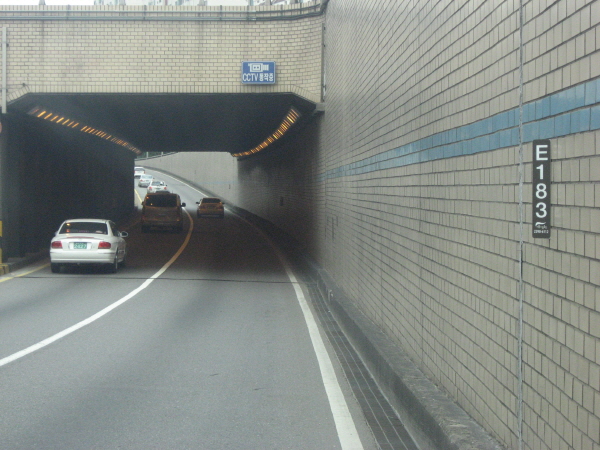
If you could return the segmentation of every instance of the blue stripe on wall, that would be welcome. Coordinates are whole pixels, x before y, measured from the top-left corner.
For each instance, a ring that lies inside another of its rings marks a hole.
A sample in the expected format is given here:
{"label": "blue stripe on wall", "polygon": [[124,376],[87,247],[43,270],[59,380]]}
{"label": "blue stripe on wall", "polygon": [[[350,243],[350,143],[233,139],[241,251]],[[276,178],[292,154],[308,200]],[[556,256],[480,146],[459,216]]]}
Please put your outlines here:
{"label": "blue stripe on wall", "polygon": [[[350,164],[345,165],[320,174],[317,178],[318,183],[328,179],[355,175],[451,157],[467,155],[519,145],[519,109],[516,108],[474,123],[440,133]],[[523,143],[538,139],[551,139],[571,134],[600,129],[600,78],[523,105]]]}

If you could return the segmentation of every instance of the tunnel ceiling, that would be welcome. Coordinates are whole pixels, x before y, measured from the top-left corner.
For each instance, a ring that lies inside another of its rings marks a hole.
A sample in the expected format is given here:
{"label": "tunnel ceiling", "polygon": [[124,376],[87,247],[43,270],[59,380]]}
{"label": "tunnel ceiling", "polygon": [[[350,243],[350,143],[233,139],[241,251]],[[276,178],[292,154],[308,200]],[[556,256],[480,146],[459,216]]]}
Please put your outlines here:
{"label": "tunnel ceiling", "polygon": [[292,94],[64,94],[29,94],[10,104],[9,112],[27,113],[34,108],[39,107],[94,128],[104,131],[128,142],[143,152],[155,152],[216,151],[234,153],[246,151],[260,144],[278,128],[292,106],[302,114],[301,120],[306,120],[315,110],[315,104]]}

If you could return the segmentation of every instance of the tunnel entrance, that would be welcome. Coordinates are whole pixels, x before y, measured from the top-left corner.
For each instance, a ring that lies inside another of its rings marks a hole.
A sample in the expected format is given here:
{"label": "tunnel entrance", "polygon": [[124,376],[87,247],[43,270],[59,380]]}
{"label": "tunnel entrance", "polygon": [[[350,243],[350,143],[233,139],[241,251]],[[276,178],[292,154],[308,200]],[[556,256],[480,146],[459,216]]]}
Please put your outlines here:
{"label": "tunnel entrance", "polygon": [[279,131],[292,110],[297,116],[297,126],[311,117],[318,105],[292,94],[158,94],[147,95],[125,94],[28,94],[11,103],[2,121],[4,130],[0,135],[0,218],[3,226],[2,259],[21,256],[45,248],[57,226],[64,220],[75,217],[99,217],[118,221],[132,212],[134,201],[131,185],[135,157],[146,152],[189,152],[206,151],[239,154],[260,146]]}

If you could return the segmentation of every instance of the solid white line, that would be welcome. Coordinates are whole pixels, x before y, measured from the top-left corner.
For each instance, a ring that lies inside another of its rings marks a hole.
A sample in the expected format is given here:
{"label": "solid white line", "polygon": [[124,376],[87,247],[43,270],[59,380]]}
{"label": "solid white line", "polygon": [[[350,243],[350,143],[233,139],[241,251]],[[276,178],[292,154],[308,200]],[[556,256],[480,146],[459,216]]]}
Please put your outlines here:
{"label": "solid white line", "polygon": [[181,246],[169,261],[164,265],[160,269],[137,288],[125,296],[95,314],[80,322],[58,333],[18,352],[1,359],[0,360],[0,367],[10,363],[43,348],[97,320],[135,296],[146,288],[156,279],[161,275],[176,261],[188,244],[190,239],[193,228],[193,222],[191,217],[187,211],[185,211],[190,221],[190,226],[186,238]]}
{"label": "solid white line", "polygon": [[363,447],[336,375],[330,358],[311,310],[305,298],[302,290],[296,278],[288,264],[278,250],[276,250],[280,259],[293,286],[299,303],[304,315],[305,320],[318,361],[325,388],[333,415],[341,445],[343,450],[362,450]]}
{"label": "solid white line", "polygon": [[[304,296],[302,289],[284,256],[264,232],[241,216],[234,214],[239,218],[257,230],[272,247],[285,269],[287,275],[294,288],[296,296],[304,316],[314,350],[316,354],[324,385],[331,409],[341,445],[343,450],[360,450],[364,449],[337,378],[334,368],[311,310]],[[165,175],[204,195],[200,190],[178,179],[163,173]]]}
{"label": "solid white line", "polygon": [[325,346],[322,336],[299,283],[285,257],[265,233],[241,216],[235,215],[258,230],[271,246],[282,264],[290,281],[294,288],[298,302],[302,310],[319,366],[322,378],[333,416],[341,446],[343,450],[363,450],[363,446],[339,383],[331,360]]}
{"label": "solid white line", "polygon": [[283,259],[282,262],[295,290],[297,298],[303,312],[305,319],[320,368],[325,388],[333,415],[341,445],[343,450],[362,450],[363,447],[336,375],[330,358],[311,310],[307,303],[301,288],[290,268]]}
{"label": "solid white line", "polygon": [[155,169],[149,169],[156,171],[160,173],[164,176],[168,177],[180,183],[197,192],[204,196],[207,196],[206,193],[198,189],[198,188],[188,184],[183,181],[163,172],[159,170]]}

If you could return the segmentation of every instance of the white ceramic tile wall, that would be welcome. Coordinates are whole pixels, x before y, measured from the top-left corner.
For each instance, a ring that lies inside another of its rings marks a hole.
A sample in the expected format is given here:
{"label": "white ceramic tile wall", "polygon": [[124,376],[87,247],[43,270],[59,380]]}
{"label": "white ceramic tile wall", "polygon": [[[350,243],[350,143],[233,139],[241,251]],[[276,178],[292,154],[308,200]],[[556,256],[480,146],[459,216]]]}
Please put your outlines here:
{"label": "white ceramic tile wall", "polygon": [[[331,0],[326,15],[325,63],[326,83],[325,114],[280,152],[241,162],[235,180],[239,205],[276,223],[301,240],[361,310],[374,322],[432,379],[509,449],[539,449],[600,449],[600,130],[591,127],[575,132],[568,121],[576,116],[557,114],[546,134],[533,134],[533,138],[552,140],[552,237],[548,240],[531,238],[531,141],[524,143],[524,187],[520,189],[518,140],[502,147],[409,164],[352,171],[352,166],[448,131],[456,131],[461,146],[467,147],[475,131],[502,113],[519,111],[519,0],[485,0],[474,2],[435,0]],[[579,85],[593,91],[600,73],[600,0],[523,1],[523,102],[548,99],[555,108],[573,100],[575,113],[599,107],[600,97],[584,105],[571,97]],[[523,290],[523,423],[519,437],[519,291]],[[519,199],[522,192],[525,205],[521,272]]]}
{"label": "white ceramic tile wall", "polygon": [[[28,92],[41,93],[53,92],[187,93],[221,92],[230,93],[264,91],[281,92],[292,92],[316,102],[320,101],[321,67],[321,17],[299,21],[172,21],[150,20],[145,21],[105,20],[3,20],[0,14],[0,25],[8,28],[8,68],[9,102]],[[277,60],[277,83],[267,88],[241,84],[241,61],[254,60]],[[3,6],[0,11],[28,8],[23,6]],[[127,7],[131,11],[141,10],[141,7]]]}

